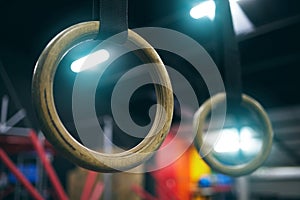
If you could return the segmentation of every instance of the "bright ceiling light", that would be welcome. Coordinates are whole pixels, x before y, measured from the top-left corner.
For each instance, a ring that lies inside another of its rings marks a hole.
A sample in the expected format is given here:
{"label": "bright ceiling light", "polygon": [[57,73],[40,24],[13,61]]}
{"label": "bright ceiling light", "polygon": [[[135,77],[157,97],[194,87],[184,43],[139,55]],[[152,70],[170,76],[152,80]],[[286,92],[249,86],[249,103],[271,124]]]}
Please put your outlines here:
{"label": "bright ceiling light", "polygon": [[216,6],[214,1],[212,0],[207,0],[197,5],[190,10],[190,14],[192,18],[197,19],[204,18],[202,17],[207,17],[212,20],[213,20],[215,16],[215,12]]}
{"label": "bright ceiling light", "polygon": [[243,127],[239,133],[236,128],[224,129],[222,130],[220,139],[217,142],[214,147],[214,150],[218,153],[234,153],[240,151],[242,151],[247,154],[254,154],[258,152],[261,146],[261,140],[257,138],[257,134],[252,128],[248,127]]}
{"label": "bright ceiling light", "polygon": [[223,129],[221,132],[221,136],[220,138],[214,147],[214,150],[218,153],[224,153],[235,152],[239,151],[239,134],[238,130],[234,128],[229,128],[231,129]]}
{"label": "bright ceiling light", "polygon": [[104,49],[101,49],[79,59],[74,61],[71,65],[71,70],[76,73],[89,69],[93,68],[109,59],[110,55],[108,51]]}
{"label": "bright ceiling light", "polygon": [[[254,30],[254,26],[252,23],[243,11],[237,2],[240,0],[229,0],[230,4],[231,12],[233,23],[234,28],[236,35],[243,34],[250,32]],[[216,5],[214,1],[215,0],[207,0],[203,2],[202,2],[194,7],[190,10],[190,16],[195,19],[199,19],[202,18],[207,17],[211,20],[214,20],[215,16]]]}
{"label": "bright ceiling light", "polygon": [[240,149],[244,152],[252,154],[254,154],[258,153],[259,149],[261,148],[262,142],[258,137],[257,139],[257,134],[252,128],[248,127],[244,127],[241,129],[240,136]]}
{"label": "bright ceiling light", "polygon": [[231,12],[233,23],[234,30],[236,35],[245,34],[253,31],[254,30],[254,26],[237,2],[239,0],[230,0],[230,4]]}

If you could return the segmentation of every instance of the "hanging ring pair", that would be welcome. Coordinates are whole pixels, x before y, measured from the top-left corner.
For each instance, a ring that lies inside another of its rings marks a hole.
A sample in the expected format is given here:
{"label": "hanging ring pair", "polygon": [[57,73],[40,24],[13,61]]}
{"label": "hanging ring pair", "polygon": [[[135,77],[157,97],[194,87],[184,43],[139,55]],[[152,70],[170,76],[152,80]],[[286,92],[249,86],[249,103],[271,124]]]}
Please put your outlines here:
{"label": "hanging ring pair", "polygon": [[65,127],[58,116],[53,96],[53,85],[55,73],[60,62],[65,53],[75,45],[82,41],[89,39],[93,39],[97,36],[99,29],[99,22],[95,21],[80,23],[65,29],[53,39],[44,50],[38,59],[34,73],[33,82],[33,103],[37,112],[37,115],[41,123],[42,130],[48,140],[62,153],[73,162],[85,168],[102,172],[110,172],[127,170],[139,165],[149,158],[161,145],[168,132],[171,125],[173,110],[173,93],[169,77],[165,67],[158,54],[141,36],[128,29],[128,41],[143,51],[138,53],[145,63],[151,63],[155,66],[152,71],[153,75],[158,78],[161,84],[155,84],[155,88],[157,99],[157,103],[161,106],[157,106],[156,114],[153,125],[148,134],[138,145],[122,153],[108,154],[96,152],[84,146],[74,139]]}
{"label": "hanging ring pair", "polygon": [[[84,146],[74,139],[65,127],[58,116],[53,96],[53,87],[54,77],[58,66],[65,53],[75,45],[82,41],[89,39],[93,39],[97,36],[99,29],[99,22],[94,21],[77,24],[63,31],[52,40],[44,50],[40,56],[36,65],[33,80],[33,101],[41,126],[43,132],[47,138],[55,147],[59,151],[72,161],[82,167],[93,170],[103,172],[110,172],[127,170],[139,165],[145,161],[159,148],[168,132],[171,125],[173,110],[173,94],[169,77],[164,65],[156,51],[140,36],[132,31],[128,29],[128,41],[142,50],[141,58],[145,59],[144,62],[151,63],[156,66],[152,72],[159,80],[163,84],[155,84],[157,103],[161,105],[157,107],[155,119],[151,129],[148,134],[141,143],[125,152],[112,154],[99,153]],[[243,94],[242,100],[242,104],[249,109],[253,110],[262,122],[264,134],[263,141],[263,146],[259,154],[251,161],[243,165],[233,166],[227,166],[222,164],[214,157],[211,151],[204,158],[212,168],[229,175],[238,176],[247,174],[252,172],[264,162],[268,155],[271,149],[273,133],[270,121],[264,109],[253,99]],[[197,134],[195,141],[196,146],[200,152],[203,145],[203,129],[205,120],[212,108],[212,105],[221,103],[226,97],[225,93],[214,96],[202,105],[196,113],[194,119],[194,129]]]}

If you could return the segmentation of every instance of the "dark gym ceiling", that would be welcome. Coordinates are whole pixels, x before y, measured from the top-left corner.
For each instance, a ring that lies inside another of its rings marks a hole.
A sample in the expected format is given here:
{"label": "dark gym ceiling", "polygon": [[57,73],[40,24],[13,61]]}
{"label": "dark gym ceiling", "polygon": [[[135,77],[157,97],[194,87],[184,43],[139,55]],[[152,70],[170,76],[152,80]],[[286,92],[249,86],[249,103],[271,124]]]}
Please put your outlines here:
{"label": "dark gym ceiling", "polygon": [[[300,82],[300,0],[240,0],[238,3],[255,27],[254,32],[243,36],[238,36],[241,57],[243,85],[243,90],[260,101],[268,109],[277,109],[300,105],[300,94],[299,90]],[[0,37],[0,59],[15,89],[21,104],[27,111],[33,127],[37,126],[33,116],[31,101],[31,80],[35,63],[42,50],[52,37],[67,27],[76,23],[93,19],[93,0],[57,0],[5,1],[1,0],[0,5],[0,22],[1,26]],[[195,20],[189,16],[189,10],[198,1],[194,0],[129,0],[129,28],[153,26],[175,29],[192,37],[205,47],[210,52],[214,51],[212,44],[213,38],[211,21],[207,19]],[[0,82],[1,97],[8,92],[4,84]]]}

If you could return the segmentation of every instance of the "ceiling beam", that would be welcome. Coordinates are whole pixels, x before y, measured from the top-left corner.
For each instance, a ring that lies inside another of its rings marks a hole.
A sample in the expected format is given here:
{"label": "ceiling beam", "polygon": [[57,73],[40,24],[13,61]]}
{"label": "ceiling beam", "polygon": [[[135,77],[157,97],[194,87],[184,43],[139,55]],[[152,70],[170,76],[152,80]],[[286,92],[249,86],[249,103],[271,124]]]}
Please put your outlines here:
{"label": "ceiling beam", "polygon": [[282,29],[295,24],[300,23],[300,15],[296,15],[296,16],[291,17],[281,20],[276,21],[256,28],[251,32],[247,34],[237,36],[238,43],[239,42],[244,41],[250,39],[266,34],[267,34],[274,31]]}

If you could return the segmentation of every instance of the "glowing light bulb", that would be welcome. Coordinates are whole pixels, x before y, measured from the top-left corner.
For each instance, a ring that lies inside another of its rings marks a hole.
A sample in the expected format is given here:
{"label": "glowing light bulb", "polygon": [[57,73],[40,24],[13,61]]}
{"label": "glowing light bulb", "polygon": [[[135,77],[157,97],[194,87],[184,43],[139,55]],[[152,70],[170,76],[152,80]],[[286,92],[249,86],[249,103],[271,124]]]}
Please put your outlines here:
{"label": "glowing light bulb", "polygon": [[262,143],[261,139],[257,138],[256,139],[257,134],[252,128],[248,127],[243,127],[239,133],[237,129],[236,128],[232,128],[226,129],[221,130],[221,136],[219,140],[217,142],[214,147],[214,150],[218,153],[232,153],[240,151],[240,150],[246,153],[253,154],[257,153],[261,147]]}
{"label": "glowing light bulb", "polygon": [[76,73],[78,73],[85,70],[93,68],[109,59],[110,55],[108,51],[104,49],[101,49],[79,59],[74,61],[71,65],[71,70]]}
{"label": "glowing light bulb", "polygon": [[237,129],[235,128],[231,128],[229,129],[223,129],[221,132],[221,136],[214,148],[215,151],[219,153],[223,153],[236,152],[238,151],[240,147],[239,138],[239,133]]}
{"label": "glowing light bulb", "polygon": [[209,19],[213,20],[215,16],[215,12],[216,6],[214,1],[212,0],[207,0],[197,5],[190,10],[190,15],[195,19],[199,19],[204,17],[208,17]]}
{"label": "glowing light bulb", "polygon": [[255,139],[256,134],[254,130],[252,128],[248,127],[245,127],[241,129],[240,138],[240,149],[245,152],[250,153],[258,153],[258,152],[261,147],[262,142],[260,139],[256,138]]}

